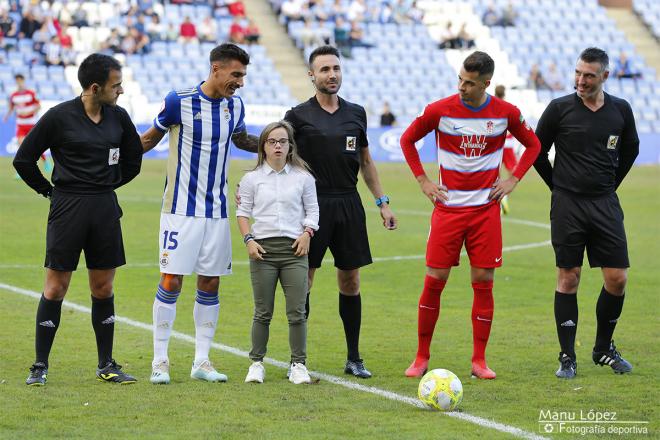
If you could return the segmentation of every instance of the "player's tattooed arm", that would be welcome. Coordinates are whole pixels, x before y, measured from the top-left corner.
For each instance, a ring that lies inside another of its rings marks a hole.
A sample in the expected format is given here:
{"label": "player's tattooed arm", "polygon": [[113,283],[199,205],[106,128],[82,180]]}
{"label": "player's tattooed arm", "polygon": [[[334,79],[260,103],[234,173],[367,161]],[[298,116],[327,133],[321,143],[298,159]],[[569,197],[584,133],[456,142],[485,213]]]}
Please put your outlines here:
{"label": "player's tattooed arm", "polygon": [[254,135],[248,134],[247,131],[241,131],[243,132],[234,133],[231,138],[233,143],[240,149],[250,152],[255,153],[258,151],[258,137]]}
{"label": "player's tattooed arm", "polygon": [[140,137],[140,139],[142,144],[143,154],[149,151],[155,147],[163,138],[165,133],[160,131],[154,127],[151,127],[144,133]]}

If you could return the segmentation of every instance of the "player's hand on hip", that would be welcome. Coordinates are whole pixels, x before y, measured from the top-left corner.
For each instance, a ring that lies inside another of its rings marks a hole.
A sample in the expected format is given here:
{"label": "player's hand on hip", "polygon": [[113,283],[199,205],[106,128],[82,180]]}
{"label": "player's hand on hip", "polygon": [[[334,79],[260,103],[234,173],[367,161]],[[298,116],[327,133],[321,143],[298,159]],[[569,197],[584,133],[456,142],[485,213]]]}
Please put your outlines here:
{"label": "player's hand on hip", "polygon": [[266,252],[259,243],[258,244],[255,240],[251,240],[247,243],[247,247],[248,253],[250,258],[256,260],[262,260],[264,259],[262,255],[266,253]]}
{"label": "player's hand on hip", "polygon": [[436,202],[447,202],[449,198],[448,195],[446,186],[433,182],[425,176],[420,176],[419,181],[420,186],[423,193],[428,197],[431,202],[435,205]]}
{"label": "player's hand on hip", "polygon": [[304,231],[294,242],[291,247],[294,249],[294,255],[299,257],[307,255],[309,251],[310,243],[311,238],[309,234]]}
{"label": "player's hand on hip", "polygon": [[518,177],[512,176],[507,179],[503,180],[498,180],[492,188],[488,196],[489,200],[495,200],[499,202],[507,195],[511,193],[514,189],[519,181]]}
{"label": "player's hand on hip", "polygon": [[388,203],[383,203],[380,208],[380,214],[383,220],[383,225],[386,229],[391,230],[396,229],[398,225],[398,221],[391,210]]}

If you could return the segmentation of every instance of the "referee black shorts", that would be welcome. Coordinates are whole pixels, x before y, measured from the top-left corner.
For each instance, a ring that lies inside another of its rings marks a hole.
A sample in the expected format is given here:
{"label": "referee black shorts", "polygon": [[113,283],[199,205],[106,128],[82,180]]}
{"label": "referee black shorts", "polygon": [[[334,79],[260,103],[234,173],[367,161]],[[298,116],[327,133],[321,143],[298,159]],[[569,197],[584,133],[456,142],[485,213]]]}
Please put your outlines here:
{"label": "referee black shorts", "polygon": [[587,252],[590,267],[625,268],[629,267],[629,262],[626,236],[624,226],[624,216],[616,192],[598,199],[580,198],[555,189],[552,194],[550,215],[551,221],[551,236],[556,258],[556,266],[560,268],[582,267],[585,247]]}
{"label": "referee black shorts", "polygon": [[358,192],[348,194],[336,195],[318,195],[318,201],[320,214],[318,230],[311,241],[309,256],[309,268],[320,268],[327,249],[329,248],[334,258],[335,267],[342,270],[353,270],[369,264],[372,262],[367,233],[365,212]]}
{"label": "referee black shorts", "polygon": [[60,271],[76,271],[81,253],[84,249],[87,268],[102,270],[115,268],[125,264],[125,258],[120,221],[122,214],[115,192],[85,195],[76,195],[54,190],[52,196],[47,228],[45,267]]}

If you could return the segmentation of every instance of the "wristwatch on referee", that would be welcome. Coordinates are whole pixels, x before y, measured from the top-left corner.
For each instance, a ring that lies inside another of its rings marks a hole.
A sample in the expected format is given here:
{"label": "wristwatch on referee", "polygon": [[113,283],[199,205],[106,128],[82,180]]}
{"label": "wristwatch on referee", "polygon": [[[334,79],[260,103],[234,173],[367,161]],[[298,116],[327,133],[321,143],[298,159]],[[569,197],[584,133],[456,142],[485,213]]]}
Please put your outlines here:
{"label": "wristwatch on referee", "polygon": [[380,197],[375,199],[376,206],[379,207],[380,207],[385,203],[389,205],[390,201],[389,197],[386,195],[384,195]]}
{"label": "wristwatch on referee", "polygon": [[303,233],[307,232],[310,237],[314,237],[314,230],[310,227],[305,227]]}

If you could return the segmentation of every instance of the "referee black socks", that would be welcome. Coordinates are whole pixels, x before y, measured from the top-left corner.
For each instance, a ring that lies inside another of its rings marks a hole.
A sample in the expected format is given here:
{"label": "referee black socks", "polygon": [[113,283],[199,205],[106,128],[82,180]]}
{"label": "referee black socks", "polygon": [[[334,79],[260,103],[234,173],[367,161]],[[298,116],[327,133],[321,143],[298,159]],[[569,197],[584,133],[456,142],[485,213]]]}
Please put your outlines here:
{"label": "referee black socks", "polygon": [[355,296],[348,296],[339,292],[339,313],[343,323],[347,346],[348,354],[347,359],[355,361],[360,359],[359,350],[359,341],[361,322],[361,297],[359,294]]}
{"label": "referee black socks", "polygon": [[59,326],[61,315],[62,300],[56,301],[47,299],[42,295],[38,307],[36,317],[36,335],[35,340],[36,362],[41,362],[48,366],[48,359],[57,330]]}
{"label": "referee black socks", "polygon": [[568,355],[573,359],[576,360],[575,347],[575,340],[578,321],[578,313],[577,294],[565,294],[555,291],[554,310],[557,332],[562,352]]}
{"label": "referee black socks", "polygon": [[621,313],[625,297],[625,295],[619,296],[613,295],[606,291],[603,285],[596,307],[597,327],[596,339],[594,351],[601,352],[609,350],[614,330]]}
{"label": "referee black socks", "polygon": [[99,368],[103,368],[106,364],[112,360],[114,329],[115,316],[114,315],[114,295],[104,299],[99,299],[92,296],[92,302],[91,315],[93,328],[96,336],[97,347],[99,363]]}

